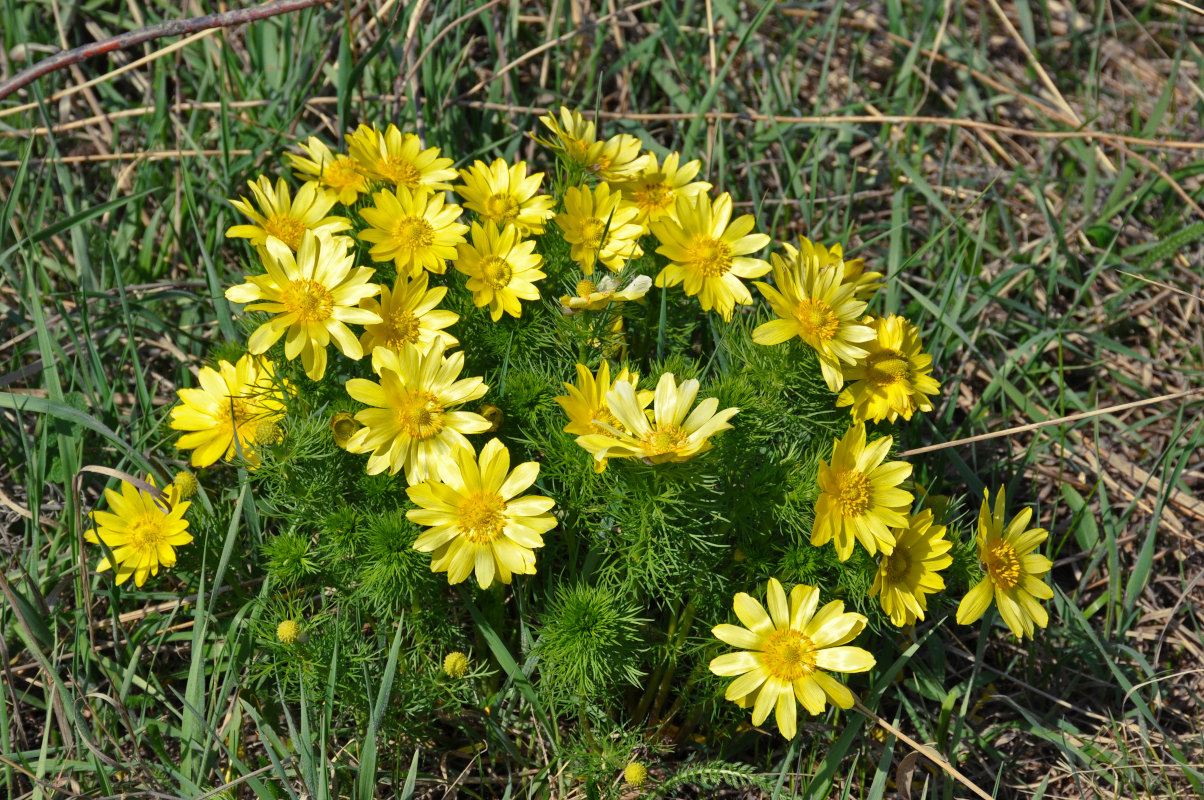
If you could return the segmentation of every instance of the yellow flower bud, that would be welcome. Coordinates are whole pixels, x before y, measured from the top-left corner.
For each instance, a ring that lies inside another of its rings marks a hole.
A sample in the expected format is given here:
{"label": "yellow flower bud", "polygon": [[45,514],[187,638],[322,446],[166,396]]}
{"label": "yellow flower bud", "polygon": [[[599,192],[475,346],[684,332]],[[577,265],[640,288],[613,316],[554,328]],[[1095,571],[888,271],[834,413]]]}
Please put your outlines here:
{"label": "yellow flower bud", "polygon": [[350,412],[342,411],[337,413],[331,418],[330,425],[335,444],[340,448],[345,449],[350,438],[363,427]]}
{"label": "yellow flower bud", "polygon": [[279,641],[285,644],[293,644],[298,640],[300,633],[301,627],[298,621],[290,618],[282,620],[277,627],[276,634]]}
{"label": "yellow flower bud", "polygon": [[504,419],[504,413],[498,406],[491,404],[484,404],[478,409],[478,413],[490,422],[490,426],[484,433],[491,433],[497,431],[501,426]]}
{"label": "yellow flower bud", "polygon": [[462,678],[467,674],[469,666],[469,661],[467,656],[463,652],[457,651],[453,651],[446,656],[443,663],[443,671],[450,677],[454,679],[458,679]]}
{"label": "yellow flower bud", "polygon": [[629,763],[624,771],[624,778],[627,784],[637,788],[643,785],[646,781],[648,773],[646,767],[641,763],[637,761]]}

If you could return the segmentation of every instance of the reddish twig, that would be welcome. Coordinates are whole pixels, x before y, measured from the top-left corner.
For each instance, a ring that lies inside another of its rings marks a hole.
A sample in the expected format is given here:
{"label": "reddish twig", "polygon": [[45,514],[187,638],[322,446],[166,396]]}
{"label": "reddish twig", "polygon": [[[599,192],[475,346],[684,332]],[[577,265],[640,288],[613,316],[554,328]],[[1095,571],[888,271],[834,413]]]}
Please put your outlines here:
{"label": "reddish twig", "polygon": [[204,30],[246,23],[300,10],[319,4],[324,0],[279,0],[265,5],[161,23],[58,53],[20,72],[11,78],[0,83],[0,100],[35,80],[58,69],[96,56],[131,47],[159,38],[191,34]]}

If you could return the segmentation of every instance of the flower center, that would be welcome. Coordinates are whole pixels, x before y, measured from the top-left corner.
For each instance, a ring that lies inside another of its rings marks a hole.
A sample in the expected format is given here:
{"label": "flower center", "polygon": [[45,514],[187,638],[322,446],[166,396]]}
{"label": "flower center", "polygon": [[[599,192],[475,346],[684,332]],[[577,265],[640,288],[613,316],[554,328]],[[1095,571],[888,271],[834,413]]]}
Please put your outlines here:
{"label": "flower center", "polygon": [[506,260],[496,255],[490,255],[481,262],[481,271],[483,280],[495,289],[505,288],[510,283],[512,276],[512,268]]}
{"label": "flower center", "polygon": [[319,282],[308,279],[294,279],[281,292],[280,302],[286,308],[287,312],[298,316],[298,322],[304,323],[324,321],[332,316],[333,299],[328,289]]}
{"label": "flower center", "polygon": [[501,224],[515,219],[518,215],[520,208],[519,204],[510,193],[495,193],[484,202],[485,216]]}
{"label": "flower center", "polygon": [[476,545],[490,542],[500,536],[506,524],[506,503],[498,494],[486,492],[477,492],[464,499],[458,510],[458,519],[459,527],[465,537]]}
{"label": "flower center", "polygon": [[677,451],[688,443],[688,435],[680,427],[673,425],[667,425],[650,431],[644,435],[642,441],[646,455],[653,456]]}
{"label": "flower center", "polygon": [[836,503],[842,515],[847,518],[854,518],[860,516],[866,512],[870,506],[871,498],[871,486],[868,477],[860,471],[849,470],[837,474],[837,482]]}
{"label": "flower center", "polygon": [[866,377],[873,385],[883,387],[908,381],[909,373],[908,363],[903,354],[893,350],[886,350],[880,353],[873,354],[867,359],[866,370]]}
{"label": "flower center", "polygon": [[125,529],[128,536],[128,545],[140,554],[151,555],[158,561],[157,553],[159,545],[163,544],[165,539],[161,516],[155,516],[148,514],[143,514]]}
{"label": "flower center", "polygon": [[394,414],[397,426],[405,433],[415,439],[423,440],[437,436],[443,428],[442,418],[444,409],[436,397],[428,392],[414,391],[407,396],[395,407]]}
{"label": "flower center", "polygon": [[280,240],[288,246],[291,250],[296,251],[300,244],[303,234],[307,227],[303,222],[288,215],[272,214],[265,221],[263,227],[267,234]]}
{"label": "flower center", "polygon": [[762,664],[772,677],[785,681],[793,681],[810,674],[814,671],[816,660],[816,647],[810,638],[798,631],[788,628],[773,632],[766,637],[762,654]]}
{"label": "flower center", "polygon": [[601,406],[593,410],[590,416],[590,425],[594,432],[600,434],[613,438],[618,438],[614,432],[605,426],[609,426],[619,431],[627,431],[623,425],[609,410],[606,406]]}
{"label": "flower center", "polygon": [[896,547],[892,554],[885,556],[886,561],[885,564],[887,575],[891,581],[898,582],[902,582],[909,572],[911,564],[911,560],[907,548],[901,547]]}
{"label": "flower center", "polygon": [[576,289],[577,296],[587,298],[595,292],[597,287],[591,280],[582,280],[577,284]]}
{"label": "flower center", "polygon": [[701,273],[704,278],[716,278],[721,277],[729,271],[732,265],[731,247],[725,242],[707,237],[700,237],[690,244],[688,251],[688,260],[697,272]]}
{"label": "flower center", "polygon": [[666,209],[674,202],[675,198],[673,191],[662,182],[646,182],[641,185],[634,195],[636,205],[647,213],[652,213]]}
{"label": "flower center", "polygon": [[400,351],[405,344],[418,341],[420,326],[419,320],[407,309],[397,309],[385,317],[382,338],[389,349]]}
{"label": "flower center", "polygon": [[992,579],[997,586],[1008,591],[1019,583],[1020,575],[1020,563],[1019,558],[1012,544],[1005,540],[1001,539],[991,544],[988,548],[986,555],[986,563],[987,569]]}
{"label": "flower center", "polygon": [[428,247],[432,244],[434,232],[432,226],[425,218],[416,216],[402,218],[394,223],[392,234],[401,249],[415,250]]}
{"label": "flower center", "polygon": [[601,245],[606,229],[606,222],[597,218],[591,217],[584,222],[581,227],[581,243],[587,247],[594,250],[598,249]]}
{"label": "flower center", "polygon": [[363,176],[358,169],[353,159],[341,155],[333,161],[326,164],[323,169],[322,178],[326,185],[332,188],[341,190],[349,188],[359,190],[363,183]]}
{"label": "flower center", "polygon": [[808,298],[802,300],[798,305],[795,314],[804,338],[810,341],[823,342],[829,341],[835,337],[840,321],[827,302]]}
{"label": "flower center", "polygon": [[241,397],[232,397],[228,397],[230,416],[230,420],[235,428],[240,428],[255,417],[255,409],[254,404]]}
{"label": "flower center", "polygon": [[377,165],[377,172],[386,179],[399,186],[404,186],[412,190],[418,188],[421,184],[421,172],[407,159],[396,156],[387,156],[379,161]]}

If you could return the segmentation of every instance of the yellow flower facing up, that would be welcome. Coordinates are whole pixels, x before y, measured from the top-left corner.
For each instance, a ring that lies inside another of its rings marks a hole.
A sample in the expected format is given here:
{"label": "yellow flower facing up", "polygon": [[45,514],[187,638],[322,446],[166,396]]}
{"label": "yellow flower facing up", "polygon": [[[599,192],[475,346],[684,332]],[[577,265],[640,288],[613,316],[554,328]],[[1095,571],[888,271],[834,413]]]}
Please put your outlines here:
{"label": "yellow flower facing up", "polygon": [[[596,377],[585,365],[576,364],[577,384],[563,383],[569,395],[553,398],[561,406],[569,417],[569,423],[562,430],[579,436],[598,435],[609,438],[629,431],[611,412],[606,398],[612,387],[609,362],[603,360]],[[636,391],[636,404],[642,414],[656,394],[651,391]],[[639,375],[623,368],[615,379],[634,386],[638,385]],[[603,472],[608,461],[603,458],[594,462],[595,472]]]}
{"label": "yellow flower facing up", "polygon": [[227,230],[227,237],[249,239],[250,244],[262,249],[270,236],[280,240],[291,250],[297,250],[306,231],[333,235],[351,227],[350,222],[341,216],[326,216],[335,203],[335,198],[329,195],[313,180],[302,185],[295,198],[290,197],[289,187],[283,178],[278,179],[274,188],[267,176],[260,176],[256,182],[248,182],[255,204],[243,197],[230,201],[232,205],[252,220],[252,224],[234,225]]}
{"label": "yellow flower facing up", "polygon": [[874,338],[874,330],[859,321],[867,303],[856,298],[856,286],[842,283],[842,271],[831,266],[820,266],[809,247],[801,251],[786,244],[787,258],[771,255],[776,288],[760,281],[755,284],[778,318],[757,327],[752,334],[754,342],[764,345],[776,345],[797,337],[814,349],[818,357],[824,379],[830,391],[839,392],[843,385],[842,362],[851,365],[866,357],[867,351],[859,345]]}
{"label": "yellow flower facing up", "polygon": [[555,214],[551,195],[538,194],[544,173],[527,176],[527,164],[523,160],[512,166],[499,157],[489,166],[478,160],[468,169],[462,169],[459,173],[464,183],[454,188],[465,201],[465,207],[479,215],[481,219],[493,221],[500,227],[510,224],[515,225],[523,236],[543,233],[547,222]]}
{"label": "yellow flower facing up", "polygon": [[207,467],[222,458],[230,461],[239,451],[249,463],[257,463],[256,446],[256,432],[261,421],[275,422],[284,418],[286,388],[275,383],[273,362],[244,354],[235,365],[220,360],[217,369],[202,366],[197,375],[199,388],[180,388],[178,394],[181,402],[171,410],[171,429],[185,432],[175,443],[180,450],[192,450],[191,464],[196,467]]}
{"label": "yellow flower facing up", "polygon": [[571,246],[570,254],[588,277],[593,274],[596,263],[601,263],[613,272],[620,272],[629,260],[644,254],[637,242],[644,232],[643,227],[633,222],[638,212],[633,206],[621,206],[621,195],[604,182],[591,191],[588,186],[570,187],[564,195],[565,211],[555,216],[555,222],[563,231],[565,239]]}
{"label": "yellow flower facing up", "polygon": [[[103,543],[112,552],[97,565],[98,573],[115,568],[116,584],[122,584],[132,576],[136,586],[141,587],[149,575],[157,575],[160,567],[170,568],[176,564],[175,548],[189,543],[194,539],[187,531],[189,524],[183,517],[191,503],[179,499],[174,489],[169,490],[165,498],[159,498],[123,480],[120,492],[107,488],[105,494],[110,511],[95,511],[91,515],[96,527],[85,533],[85,540],[94,543]],[[154,478],[148,474],[147,483],[156,488]]]}
{"label": "yellow flower facing up", "polygon": [[948,554],[953,544],[945,538],[946,526],[933,524],[933,515],[931,509],[925,509],[918,514],[909,516],[907,526],[895,532],[894,550],[881,558],[870,593],[870,597],[879,597],[880,604],[896,627],[905,627],[925,618],[926,596],[944,589],[946,585],[938,572],[952,565],[952,557]]}
{"label": "yellow flower facing up", "polygon": [[402,132],[392,123],[382,134],[375,126],[361,124],[355,132],[347,135],[349,153],[365,174],[372,178],[406,189],[415,195],[436,193],[452,189],[448,182],[458,177],[451,158],[440,157],[440,148],[433,147],[424,149],[418,136]]}
{"label": "yellow flower facing up", "polygon": [[888,420],[894,423],[900,416],[909,421],[916,411],[930,412],[934,407],[928,396],[938,394],[941,386],[930,376],[932,356],[921,352],[922,345],[917,329],[901,316],[891,314],[882,318],[868,318],[864,321],[877,336],[861,344],[868,354],[856,364],[842,367],[843,377],[848,383],[837,399],[837,407],[850,406],[854,422]]}
{"label": "yellow flower facing up", "polygon": [[638,213],[635,222],[645,225],[667,218],[677,220],[676,201],[678,197],[694,197],[707,192],[713,187],[710,183],[692,180],[700,172],[701,162],[695,159],[679,166],[679,153],[673,152],[668,155],[662,165],[658,165],[655,155],[649,154],[644,170],[637,175],[616,185],[622,194],[624,202],[637,207]]}
{"label": "yellow flower facing up", "polygon": [[405,344],[414,344],[422,348],[437,337],[449,347],[458,344],[458,340],[443,329],[459,321],[459,314],[436,308],[448,292],[446,287],[428,288],[428,277],[425,271],[412,281],[402,275],[398,276],[392,289],[382,286],[379,302],[372,296],[361,301],[361,307],[379,316],[382,321],[378,324],[367,324],[359,340],[364,353],[373,353],[377,347],[400,353]]}
{"label": "yellow flower facing up", "polygon": [[644,275],[635,276],[624,289],[618,290],[618,280],[609,274],[596,283],[588,279],[580,281],[576,287],[576,296],[561,296],[560,301],[566,314],[571,314],[584,310],[602,310],[610,305],[640,299],[645,295],[652,284],[652,279]]}
{"label": "yellow flower facing up", "polygon": [[327,145],[319,139],[311,136],[307,142],[297,144],[305,156],[291,153],[286,154],[298,178],[304,181],[313,181],[326,192],[327,196],[344,205],[353,205],[360,195],[370,191],[369,181],[355,160],[347,155],[333,153]]}
{"label": "yellow flower facing up", "polygon": [[986,489],[978,520],[977,551],[985,571],[983,579],[970,590],[960,603],[956,615],[958,624],[968,624],[978,620],[994,600],[1003,621],[1016,636],[1033,638],[1035,627],[1046,628],[1049,614],[1037,601],[1053,598],[1053,591],[1043,579],[1052,566],[1051,560],[1033,551],[1048,538],[1048,530],[1027,527],[1032,517],[1032,508],[1024,508],[1009,522],[1005,523],[1005,491],[1002,486],[998,492],[994,509],[990,508],[989,493]]}
{"label": "yellow flower facing up", "polygon": [[888,555],[894,549],[895,538],[890,529],[907,527],[907,513],[914,498],[912,494],[898,487],[912,472],[911,465],[901,461],[884,462],[892,444],[892,437],[882,437],[867,445],[865,424],[857,424],[848,430],[843,438],[836,440],[831,464],[820,461],[817,479],[820,493],[815,505],[815,515],[811,543],[817,547],[833,541],[840,562],[847,560],[852,553],[854,540],[859,540],[872,556],[880,549]]}
{"label": "yellow flower facing up", "polygon": [[656,286],[669,287],[682,284],[687,296],[698,296],[703,311],[716,310],[726,322],[731,319],[735,304],[751,304],[752,297],[740,279],[760,277],[770,270],[768,262],[747,256],[764,248],[771,241],[766,234],[752,233],[755,223],[753,215],[744,215],[732,220],[732,203],[730,194],[724,193],[713,202],[705,193],[693,197],[681,196],[676,199],[676,218],[665,217],[650,224],[651,231],[661,243],[656,252],[662,254],[671,262],[656,278]]}
{"label": "yellow flower facing up", "polygon": [[712,635],[740,651],[719,656],[710,662],[710,672],[723,677],[736,677],[724,695],[742,708],[753,707],[752,724],[761,725],[773,710],[781,733],[788,740],[797,732],[797,702],[814,716],[823,712],[828,701],[843,709],[851,708],[855,698],[850,690],[827,672],[852,673],[869,671],[876,663],[874,657],[865,649],[847,645],[865,628],[867,617],[844,611],[843,601],[834,600],[819,608],[819,588],[799,584],[792,589],[788,598],[779,580],[770,577],[766,597],[768,609],[745,592],[734,597],[734,611],[744,627],[724,623],[712,629]]}
{"label": "yellow flower facing up", "polygon": [[274,315],[253,332],[248,341],[248,350],[253,354],[263,353],[285,335],[285,355],[290,360],[301,357],[307,376],[316,381],[324,377],[327,361],[326,348],[332,339],[347,357],[357,360],[364,356],[359,341],[346,324],[369,325],[383,322],[377,313],[358,307],[363,299],[380,293],[379,285],[369,282],[375,271],[367,267],[353,268],[354,258],[347,250],[350,240],[345,237],[316,236],[307,231],[295,255],[276,238],[269,239],[264,249],[265,275],[247,276],[247,283],[228,288],[224,296],[232,302],[247,304],[247,311],[262,311]]}
{"label": "yellow flower facing up", "polygon": [[717,398],[707,398],[691,411],[699,389],[699,382],[692,378],[678,386],[672,373],[663,373],[660,378],[654,395],[653,420],[649,420],[631,382],[619,380],[606,395],[606,401],[611,413],[622,424],[622,428],[601,424],[605,432],[579,436],[576,443],[593,453],[595,460],[620,457],[639,458],[650,464],[685,461],[712,448],[709,437],[732,427],[727,421],[740,410],[734,407],[719,411]]}
{"label": "yellow flower facing up", "polygon": [[454,265],[456,270],[468,276],[467,287],[472,293],[475,307],[488,306],[491,318],[496,323],[505,312],[518,319],[521,314],[521,300],[538,300],[540,296],[534,282],[547,276],[539,268],[543,263],[543,257],[534,253],[535,240],[522,240],[518,228],[509,223],[501,230],[493,221],[487,221],[484,227],[474,221],[471,231],[471,245],[466,243],[458,246],[459,256]]}
{"label": "yellow flower facing up", "polygon": [[394,261],[399,274],[415,279],[424,269],[440,275],[446,271],[446,261],[455,258],[457,245],[465,241],[463,234],[468,231],[468,226],[456,221],[462,213],[461,206],[445,203],[443,194],[412,193],[404,187],[394,192],[386,189],[374,194],[374,207],[361,209],[361,215],[370,227],[359,234],[359,238],[373,244],[370,254],[375,261]]}
{"label": "yellow flower facing up", "polygon": [[352,435],[345,448],[351,453],[370,453],[367,465],[367,474],[378,474],[388,469],[391,475],[404,469],[409,485],[417,484],[431,476],[458,451],[472,449],[464,435],[488,430],[490,423],[478,414],[454,409],[460,405],[482,397],[488,388],[480,377],[457,380],[465,364],[462,351],[445,358],[445,344],[436,339],[423,349],[407,343],[400,354],[378,348],[373,354],[373,364],[380,377],[380,383],[365,379],[350,379],[345,387],[352,398],[369,406],[354,416],[364,427]]}
{"label": "yellow flower facing up", "polygon": [[409,487],[406,493],[419,508],[407,511],[407,519],[429,528],[414,541],[414,549],[432,553],[432,572],[447,572],[449,584],[460,583],[474,572],[480,588],[488,588],[495,578],[508,585],[514,574],[532,574],[536,573],[534,549],[544,545],[542,535],[556,526],[557,522],[550,512],[556,501],[539,495],[520,495],[532,485],[538,476],[539,464],[533,461],[520,464],[511,471],[509,452],[499,439],[493,439],[484,446],[478,460],[471,450],[461,450],[440,466],[439,478]]}

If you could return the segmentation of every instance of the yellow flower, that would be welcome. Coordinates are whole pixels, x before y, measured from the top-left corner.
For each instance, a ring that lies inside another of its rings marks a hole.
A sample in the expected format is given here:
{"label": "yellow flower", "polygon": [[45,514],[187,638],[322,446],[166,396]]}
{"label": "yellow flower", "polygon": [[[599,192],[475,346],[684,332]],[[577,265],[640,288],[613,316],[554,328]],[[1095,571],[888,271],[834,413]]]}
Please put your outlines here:
{"label": "yellow flower", "polygon": [[843,709],[851,708],[855,699],[849,689],[825,671],[851,673],[868,671],[876,664],[874,657],[864,649],[848,645],[864,628],[868,619],[860,614],[845,612],[843,601],[835,600],[818,609],[819,589],[797,584],[788,597],[779,581],[770,577],[767,590],[768,614],[763,605],[744,592],[734,597],[734,611],[745,627],[722,623],[711,630],[715,637],[741,651],[722,655],[710,661],[710,672],[723,677],[739,676],[728,687],[724,696],[744,708],[753,706],[752,724],[761,725],[773,709],[780,732],[789,740],[797,731],[796,701],[814,716],[823,712],[828,701]]}
{"label": "yellow flower", "polygon": [[946,526],[934,525],[932,510],[925,509],[918,514],[908,516],[908,526],[896,532],[894,549],[890,554],[882,556],[870,593],[871,597],[880,596],[880,604],[895,626],[903,627],[924,619],[926,608],[926,595],[943,590],[945,585],[939,571],[952,565],[951,542],[945,538]]}
{"label": "yellow flower", "polygon": [[[160,566],[170,568],[176,564],[175,548],[189,543],[194,539],[187,531],[189,524],[183,517],[191,503],[179,499],[173,487],[161,499],[123,480],[120,492],[107,488],[105,494],[110,511],[94,511],[91,516],[97,527],[85,533],[85,540],[94,543],[102,543],[112,551],[110,555],[103,558],[96,568],[98,572],[116,568],[116,583],[121,584],[133,576],[136,586],[142,587],[148,575],[157,575]],[[153,476],[147,475],[147,484],[157,489]]]}
{"label": "yellow flower", "polygon": [[196,376],[201,388],[184,388],[177,390],[181,403],[171,410],[171,429],[185,432],[176,443],[177,449],[192,450],[191,465],[204,468],[222,458],[230,461],[239,451],[249,463],[257,463],[255,432],[260,422],[281,420],[285,413],[285,387],[278,386],[274,379],[274,366],[271,361],[244,354],[235,365],[220,360],[217,369],[202,367]]}
{"label": "yellow flower", "polygon": [[[612,389],[609,362],[603,360],[596,377],[580,362],[576,366],[578,385],[563,383],[569,395],[554,397],[555,401],[563,408],[570,420],[564,431],[582,436],[596,434],[605,437],[614,437],[614,432],[627,433],[627,428],[610,411],[606,396]],[[636,391],[637,404],[641,412],[654,400],[654,391]],[[639,375],[623,368],[616,379],[636,386],[639,381]],[[594,461],[595,472],[603,472],[607,464],[606,458]]]}
{"label": "yellow flower", "polygon": [[278,239],[294,252],[300,246],[304,232],[334,234],[352,227],[346,218],[327,215],[335,201],[313,181],[304,183],[295,198],[291,198],[288,186],[283,178],[278,179],[275,188],[266,176],[260,176],[257,182],[247,182],[259,210],[244,197],[229,202],[250,218],[254,224],[234,225],[227,230],[226,237],[246,238],[257,248],[264,247],[269,236]]}
{"label": "yellow flower", "polygon": [[556,141],[547,141],[534,137],[538,141],[565,155],[568,161],[583,168],[589,164],[589,151],[597,142],[594,122],[584,119],[580,113],[561,106],[560,111],[560,120],[549,114],[540,117],[540,121],[555,135]]}
{"label": "yellow flower", "polygon": [[570,315],[580,310],[601,310],[613,304],[641,299],[652,285],[652,279],[644,275],[636,275],[624,290],[618,290],[618,282],[616,278],[607,274],[596,284],[588,279],[580,281],[576,287],[577,296],[563,296],[559,299],[566,313]]}
{"label": "yellow flower", "polygon": [[547,275],[539,269],[543,262],[543,257],[534,253],[535,240],[522,240],[518,228],[510,223],[500,230],[494,222],[488,220],[483,227],[474,221],[471,231],[472,245],[465,243],[458,246],[459,256],[454,265],[456,270],[468,276],[467,287],[473,294],[474,305],[478,307],[488,306],[491,318],[496,323],[505,312],[518,319],[521,314],[521,299],[538,301],[540,294],[533,282],[544,279]]}
{"label": "yellow flower", "polygon": [[912,494],[897,486],[912,473],[911,465],[901,461],[884,462],[892,444],[892,436],[881,437],[867,446],[865,424],[856,424],[836,443],[831,463],[820,462],[817,479],[821,493],[815,503],[815,516],[811,544],[821,546],[832,540],[840,561],[846,561],[852,553],[854,538],[860,541],[872,556],[879,549],[888,554],[894,549],[895,538],[889,529],[906,527],[908,510],[914,498]]}
{"label": "yellow flower", "polygon": [[989,493],[986,489],[978,520],[977,549],[986,574],[963,598],[957,610],[956,619],[959,624],[968,624],[979,619],[994,599],[1003,620],[1016,636],[1033,638],[1034,626],[1044,628],[1048,623],[1048,613],[1036,600],[1053,598],[1053,591],[1042,579],[1052,566],[1049,559],[1033,550],[1048,538],[1048,530],[1027,527],[1032,517],[1032,508],[1024,508],[1005,526],[1005,490],[1000,487],[993,512],[989,504]]}
{"label": "yellow flower", "polygon": [[538,462],[525,462],[511,471],[508,449],[497,439],[492,439],[482,450],[478,461],[471,449],[458,451],[440,467],[440,481],[430,480],[406,489],[410,499],[421,508],[407,511],[407,519],[430,528],[418,536],[414,543],[415,550],[432,553],[432,571],[447,571],[449,584],[460,583],[474,572],[481,589],[490,586],[495,576],[504,584],[509,584],[513,574],[532,574],[536,572],[533,548],[543,547],[542,535],[558,524],[550,512],[556,502],[550,498],[534,495],[517,496],[533,484],[539,473]]}
{"label": "yellow flower", "polygon": [[480,377],[456,380],[463,368],[464,354],[458,352],[445,359],[445,344],[437,339],[422,349],[412,344],[406,344],[400,354],[384,349],[373,351],[373,364],[380,376],[380,383],[364,379],[350,379],[345,386],[351,397],[369,406],[354,416],[365,427],[353,434],[346,447],[350,453],[370,453],[367,465],[367,474],[378,474],[387,469],[394,475],[404,468],[408,483],[412,485],[438,474],[436,470],[449,463],[454,450],[472,450],[464,434],[484,432],[490,423],[478,414],[451,409],[484,395],[488,388]]}
{"label": "yellow flower", "polygon": [[654,157],[641,153],[642,147],[639,139],[629,134],[619,134],[601,142],[596,143],[590,147],[586,157],[586,170],[597,175],[604,181],[613,182],[632,179],[646,169],[648,162]]}
{"label": "yellow flower", "polygon": [[347,357],[357,360],[364,356],[358,340],[346,323],[364,325],[381,323],[381,317],[357,306],[362,300],[379,292],[380,286],[368,282],[375,272],[368,267],[353,268],[355,257],[346,250],[350,240],[345,237],[316,236],[306,231],[296,255],[275,239],[269,239],[264,250],[265,275],[247,276],[247,283],[228,288],[224,296],[232,302],[247,304],[246,311],[265,311],[273,316],[253,332],[248,341],[248,350],[253,354],[262,354],[286,333],[285,354],[290,361],[300,356],[307,375],[316,382],[324,376],[327,361],[326,348],[332,339]]}
{"label": "yellow flower", "polygon": [[620,194],[603,181],[592,192],[588,186],[570,187],[564,195],[565,211],[555,216],[555,222],[563,231],[565,240],[572,246],[570,254],[587,276],[592,275],[596,262],[600,262],[613,272],[621,271],[629,259],[637,258],[644,253],[637,243],[644,230],[640,225],[632,223],[638,212],[633,206],[622,206]]}
{"label": "yellow flower", "polygon": [[673,152],[666,157],[663,166],[658,166],[655,156],[650,154],[643,172],[617,185],[625,201],[638,209],[637,223],[644,225],[666,218],[676,220],[676,201],[678,197],[694,197],[712,189],[711,183],[691,180],[700,172],[701,164],[699,160],[692,160],[679,167],[679,153]]}
{"label": "yellow flower", "polygon": [[658,381],[653,409],[654,420],[650,421],[631,383],[619,379],[605,397],[611,414],[622,424],[622,428],[602,423],[603,432],[579,436],[576,443],[593,453],[596,460],[619,457],[640,458],[650,464],[685,461],[712,448],[708,437],[732,427],[727,421],[740,410],[734,407],[717,412],[718,402],[717,398],[708,398],[691,411],[699,389],[699,381],[691,379],[678,386],[672,373],[663,373]]}
{"label": "yellow flower", "polygon": [[380,316],[382,323],[367,325],[359,340],[364,353],[373,353],[377,347],[399,352],[407,344],[416,344],[422,348],[437,337],[449,347],[458,344],[458,340],[443,329],[459,321],[459,315],[453,312],[435,308],[447,294],[447,287],[428,288],[428,275],[424,271],[412,281],[399,274],[392,288],[382,286],[379,302],[371,296],[360,302],[361,307]]}
{"label": "yellow flower", "polygon": [[326,192],[327,196],[344,205],[353,205],[360,195],[370,190],[369,181],[355,160],[346,155],[333,153],[327,145],[316,137],[310,136],[307,143],[299,143],[298,147],[304,152],[306,157],[291,153],[285,154],[296,171],[296,177],[302,180],[315,182]]}
{"label": "yellow flower", "polygon": [[394,261],[399,273],[415,279],[424,269],[442,275],[446,270],[446,260],[455,258],[457,244],[465,241],[463,235],[469,227],[456,221],[462,212],[461,206],[445,203],[443,194],[411,193],[408,189],[399,188],[396,193],[386,189],[374,194],[374,207],[361,209],[361,215],[370,227],[359,234],[360,239],[374,244],[369,253],[375,261]]}
{"label": "yellow flower", "polygon": [[334,414],[329,422],[335,446],[345,450],[352,436],[364,427],[354,417],[352,413],[345,411],[341,411]]}
{"label": "yellow flower", "polygon": [[817,353],[824,379],[830,391],[839,392],[843,385],[841,362],[854,364],[868,354],[859,344],[874,339],[874,331],[857,320],[867,307],[865,302],[856,298],[856,286],[842,283],[842,271],[830,266],[822,267],[810,255],[810,247],[801,251],[786,244],[787,258],[771,255],[776,288],[760,281],[755,284],[778,318],[757,327],[752,334],[755,343],[774,346],[798,336]]}
{"label": "yellow flower", "polygon": [[768,262],[746,256],[764,248],[771,241],[767,235],[750,233],[756,223],[752,215],[744,215],[731,222],[732,203],[730,194],[724,193],[712,203],[707,195],[681,196],[676,199],[676,218],[665,217],[650,224],[651,231],[662,244],[656,250],[671,262],[656,278],[656,286],[667,287],[683,284],[687,296],[698,296],[703,311],[714,309],[729,322],[736,303],[749,305],[753,298],[739,278],[757,278],[770,270]]}
{"label": "yellow flower", "polygon": [[391,123],[383,134],[374,126],[361,124],[355,132],[347,135],[349,152],[362,171],[370,177],[409,190],[413,195],[428,194],[449,190],[451,186],[447,181],[455,179],[457,175],[451,158],[441,158],[439,149],[435,147],[424,149],[417,135],[402,132]]}
{"label": "yellow flower", "polygon": [[883,273],[871,271],[866,273],[866,265],[863,259],[844,260],[842,245],[836,242],[829,248],[818,242],[813,242],[801,236],[798,251],[787,245],[793,261],[803,266],[812,265],[820,269],[831,267],[836,268],[841,276],[841,282],[854,287],[855,294],[859,299],[867,300],[882,287]]}
{"label": "yellow flower", "polygon": [[837,407],[850,406],[854,422],[888,420],[894,423],[900,415],[909,421],[916,410],[927,412],[934,408],[927,395],[938,395],[941,386],[930,375],[932,359],[930,355],[921,353],[922,344],[917,329],[901,316],[891,314],[883,318],[868,318],[864,320],[877,336],[863,343],[867,355],[855,365],[842,367],[843,379],[849,382],[837,399]]}
{"label": "yellow flower", "polygon": [[514,224],[524,236],[543,233],[546,223],[554,214],[552,196],[537,194],[544,174],[536,173],[528,177],[526,161],[521,161],[512,167],[499,157],[489,166],[478,160],[468,169],[458,171],[464,183],[454,189],[465,199],[465,208],[478,214],[484,220],[490,220],[502,226],[508,223]]}

